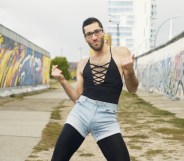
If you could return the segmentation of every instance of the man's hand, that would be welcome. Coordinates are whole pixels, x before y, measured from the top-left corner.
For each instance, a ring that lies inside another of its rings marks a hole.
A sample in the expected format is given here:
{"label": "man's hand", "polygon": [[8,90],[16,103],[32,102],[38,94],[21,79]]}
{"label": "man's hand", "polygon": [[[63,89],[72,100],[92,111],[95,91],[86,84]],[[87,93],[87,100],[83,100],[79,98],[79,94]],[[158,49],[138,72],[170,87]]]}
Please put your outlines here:
{"label": "man's hand", "polygon": [[122,65],[123,69],[126,74],[130,74],[134,72],[133,66],[134,64],[134,55],[130,55],[132,56],[129,56],[123,59],[122,61]]}
{"label": "man's hand", "polygon": [[61,70],[57,68],[57,65],[53,65],[52,67],[52,71],[51,75],[56,79],[60,81],[66,80],[65,79],[65,77],[63,75]]}

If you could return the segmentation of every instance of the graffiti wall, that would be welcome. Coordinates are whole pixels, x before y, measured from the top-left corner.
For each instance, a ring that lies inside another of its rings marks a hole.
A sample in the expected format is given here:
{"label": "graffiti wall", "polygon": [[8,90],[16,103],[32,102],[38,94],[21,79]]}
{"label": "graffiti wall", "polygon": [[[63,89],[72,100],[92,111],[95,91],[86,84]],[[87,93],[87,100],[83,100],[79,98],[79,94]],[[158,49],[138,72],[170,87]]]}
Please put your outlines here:
{"label": "graffiti wall", "polygon": [[166,95],[173,99],[184,99],[184,45],[183,47],[184,42],[184,38],[181,39],[170,44],[162,48],[137,59],[137,75],[140,82],[141,89],[142,88],[143,88],[148,91],[154,92],[158,92],[164,95]]}
{"label": "graffiti wall", "polygon": [[50,58],[37,51],[18,42],[11,39],[11,38],[4,36],[1,32],[0,35],[0,88],[23,86],[48,84],[49,82],[49,76]]}

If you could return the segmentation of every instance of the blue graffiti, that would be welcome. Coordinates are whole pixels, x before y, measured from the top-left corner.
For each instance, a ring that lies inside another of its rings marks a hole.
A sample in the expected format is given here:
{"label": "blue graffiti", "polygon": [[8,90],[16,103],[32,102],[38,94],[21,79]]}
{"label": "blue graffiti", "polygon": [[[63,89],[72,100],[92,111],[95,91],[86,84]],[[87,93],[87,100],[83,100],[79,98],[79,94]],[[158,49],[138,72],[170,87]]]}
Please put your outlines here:
{"label": "blue graffiti", "polygon": [[172,98],[182,98],[184,94],[184,51],[181,51],[181,52],[173,57],[169,57],[165,59],[156,62],[152,64],[148,64],[143,66],[138,64],[137,72],[139,73],[139,79],[142,85],[142,87],[146,89],[146,90],[158,92],[168,96]]}

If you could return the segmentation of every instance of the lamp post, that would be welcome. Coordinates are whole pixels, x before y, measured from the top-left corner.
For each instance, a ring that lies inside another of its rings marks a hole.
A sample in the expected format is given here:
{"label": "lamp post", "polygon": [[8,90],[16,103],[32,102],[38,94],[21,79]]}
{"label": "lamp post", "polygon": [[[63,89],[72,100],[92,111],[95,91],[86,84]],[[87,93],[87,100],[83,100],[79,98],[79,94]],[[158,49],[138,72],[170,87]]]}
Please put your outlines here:
{"label": "lamp post", "polygon": [[79,58],[80,56],[79,61],[80,61],[82,57],[82,47],[79,47],[79,55],[80,53]]}
{"label": "lamp post", "polygon": [[166,22],[170,21],[170,30],[169,39],[171,39],[172,35],[172,23],[173,19],[180,18],[183,16],[177,16],[169,18],[162,22],[160,26],[158,28],[155,35],[154,42],[154,47],[156,47],[156,42],[157,36],[161,28]]}
{"label": "lamp post", "polygon": [[116,33],[117,37],[116,42],[118,47],[120,44],[120,38],[119,40],[120,37],[119,24],[118,22],[113,22],[110,18],[109,22],[115,24],[116,24]]}
{"label": "lamp post", "polygon": [[[139,45],[135,48],[134,48],[132,52],[135,52],[136,55],[139,55],[139,51],[141,47],[142,49],[143,43],[144,45],[146,41],[151,39],[149,38],[151,37],[148,37],[144,39],[138,44]],[[144,52],[143,50],[142,52]],[[144,48],[143,47],[143,49],[144,49]]]}
{"label": "lamp post", "polygon": [[117,23],[117,46],[121,45],[120,44],[120,38],[119,40],[120,36],[119,27],[119,23]]}
{"label": "lamp post", "polygon": [[62,53],[62,47],[61,50],[61,58],[63,56]]}

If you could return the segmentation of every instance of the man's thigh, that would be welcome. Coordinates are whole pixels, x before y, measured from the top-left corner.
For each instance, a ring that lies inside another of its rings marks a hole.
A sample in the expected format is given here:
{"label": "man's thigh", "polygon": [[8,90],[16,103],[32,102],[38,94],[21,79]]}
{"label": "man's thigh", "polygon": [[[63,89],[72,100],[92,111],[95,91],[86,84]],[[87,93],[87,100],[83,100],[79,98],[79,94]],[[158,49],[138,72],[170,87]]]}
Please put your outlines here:
{"label": "man's thigh", "polygon": [[52,161],[64,161],[69,160],[74,153],[80,146],[84,140],[84,137],[73,127],[69,124],[65,124],[57,141],[52,158]]}
{"label": "man's thigh", "polygon": [[129,153],[126,145],[121,134],[122,133],[118,133],[113,135],[112,135],[103,139],[99,140],[97,143],[99,146],[102,152],[108,161],[130,161]]}

